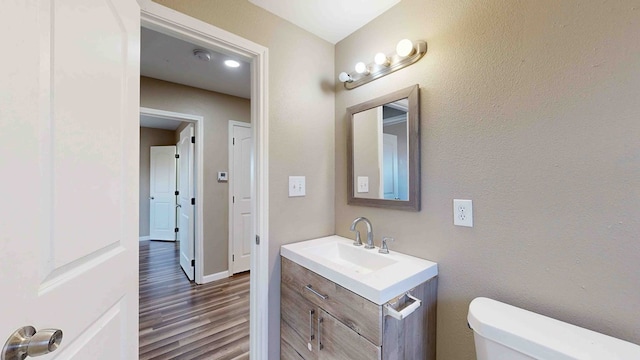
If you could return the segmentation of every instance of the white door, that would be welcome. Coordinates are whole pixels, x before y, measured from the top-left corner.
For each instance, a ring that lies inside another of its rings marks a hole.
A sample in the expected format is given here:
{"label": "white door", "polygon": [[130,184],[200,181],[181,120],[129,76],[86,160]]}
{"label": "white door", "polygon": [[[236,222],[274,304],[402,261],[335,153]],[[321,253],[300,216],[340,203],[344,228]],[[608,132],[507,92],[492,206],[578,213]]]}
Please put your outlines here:
{"label": "white door", "polygon": [[236,122],[231,123],[233,137],[231,143],[232,164],[229,176],[230,176],[232,197],[232,208],[230,213],[232,214],[232,226],[230,230],[231,245],[232,251],[232,274],[250,270],[250,262],[252,239],[251,232],[252,228],[251,197],[251,167],[253,159],[252,134],[252,130],[249,124],[243,124]]}
{"label": "white door", "polygon": [[195,268],[193,262],[194,258],[194,205],[191,200],[195,198],[194,193],[193,161],[194,145],[191,141],[194,135],[194,130],[193,125],[189,125],[180,132],[180,139],[178,145],[178,165],[179,169],[178,176],[178,235],[180,246],[180,264],[185,273],[190,280],[194,280]]}
{"label": "white door", "polygon": [[398,155],[397,136],[395,135],[383,133],[383,177],[382,181],[383,195],[383,199],[399,199],[398,182]]}
{"label": "white door", "polygon": [[164,240],[175,241],[176,235],[176,197],[175,193],[177,188],[176,183],[176,145],[169,146],[152,146],[150,149],[150,210],[150,240]]}
{"label": "white door", "polygon": [[0,309],[0,347],[17,328],[32,324],[36,329],[55,328],[63,331],[62,343],[55,353],[41,359],[135,359],[138,355],[138,272],[139,86],[140,8],[134,0],[81,0],[47,1],[24,0],[20,1],[3,1],[0,13],[0,40],[3,50],[0,69],[0,168],[4,176],[0,187],[2,230],[0,234],[0,282],[2,286],[2,305]]}

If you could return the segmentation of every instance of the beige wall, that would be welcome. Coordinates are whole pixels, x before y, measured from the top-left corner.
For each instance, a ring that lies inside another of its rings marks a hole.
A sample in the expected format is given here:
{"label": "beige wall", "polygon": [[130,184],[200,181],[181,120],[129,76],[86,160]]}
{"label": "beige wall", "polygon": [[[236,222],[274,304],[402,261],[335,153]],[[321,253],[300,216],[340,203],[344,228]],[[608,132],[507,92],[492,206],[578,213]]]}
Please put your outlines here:
{"label": "beige wall", "polygon": [[[334,233],[334,82],[334,49],[333,45],[254,5],[245,0],[194,0],[190,1],[170,0],[158,0],[156,2],[236,34],[268,48],[269,165],[269,200],[271,210],[269,224],[270,287],[269,294],[269,333],[270,341],[269,358],[279,358],[279,284],[280,276],[279,249],[281,244],[327,235]],[[288,198],[288,175],[306,175],[306,197]]]}
{"label": "beige wall", "polygon": [[[217,171],[228,171],[228,120],[250,122],[250,100],[193,88],[146,77],[141,77],[141,106],[150,108],[204,116],[204,167],[203,171],[204,183],[204,241],[204,276],[228,270],[228,182],[217,182]],[[171,131],[171,139],[174,144],[176,137],[176,132]]]}
{"label": "beige wall", "polygon": [[174,131],[170,130],[157,129],[142,127],[140,129],[140,168],[139,215],[139,237],[149,236],[149,226],[150,204],[149,200],[150,194],[150,146],[175,145],[174,135]]}
{"label": "beige wall", "polygon": [[[440,273],[438,302],[437,351],[439,360],[475,359],[472,333],[466,326],[468,304],[476,296],[487,296],[640,344],[637,308],[640,301],[640,84],[640,9],[636,0],[610,2],[477,0],[455,1],[405,0],[336,46],[336,73],[381,51],[392,53],[398,40],[404,38],[428,40],[428,53],[419,63],[351,91],[336,85],[336,233],[350,237],[349,224],[357,215],[371,218],[378,238],[382,234],[395,237],[394,250],[437,261]],[[346,205],[346,107],[418,83],[421,87],[422,211],[415,213]],[[474,200],[474,228],[452,226],[452,202],[454,198]]]}

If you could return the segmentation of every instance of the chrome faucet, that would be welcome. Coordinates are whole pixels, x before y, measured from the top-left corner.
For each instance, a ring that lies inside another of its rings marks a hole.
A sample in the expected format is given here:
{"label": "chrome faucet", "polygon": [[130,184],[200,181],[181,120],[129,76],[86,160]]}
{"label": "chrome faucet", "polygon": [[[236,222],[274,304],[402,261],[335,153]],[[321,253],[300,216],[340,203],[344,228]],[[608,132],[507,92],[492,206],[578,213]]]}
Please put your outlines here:
{"label": "chrome faucet", "polygon": [[371,222],[367,218],[363,217],[358,217],[353,221],[351,225],[350,230],[356,232],[356,239],[353,244],[354,246],[358,246],[362,245],[361,237],[360,236],[360,232],[356,230],[356,226],[361,220],[365,223],[367,227],[367,242],[364,249],[373,249],[375,248],[373,240],[373,232]]}

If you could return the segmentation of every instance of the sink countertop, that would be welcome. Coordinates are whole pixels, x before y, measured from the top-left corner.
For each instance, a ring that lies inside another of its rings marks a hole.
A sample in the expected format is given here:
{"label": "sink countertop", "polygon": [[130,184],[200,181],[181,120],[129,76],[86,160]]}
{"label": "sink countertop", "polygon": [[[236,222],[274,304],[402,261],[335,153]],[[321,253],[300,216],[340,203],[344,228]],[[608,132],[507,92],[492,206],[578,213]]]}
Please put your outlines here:
{"label": "sink countertop", "polygon": [[[380,254],[377,247],[373,249],[364,249],[364,246],[352,246],[353,240],[336,235],[289,244],[281,246],[281,255],[294,262],[313,271],[347,289],[377,304],[381,305],[426,281],[438,275],[437,263],[401,253],[391,250],[389,254]],[[354,263],[350,262],[349,258],[356,259]]]}

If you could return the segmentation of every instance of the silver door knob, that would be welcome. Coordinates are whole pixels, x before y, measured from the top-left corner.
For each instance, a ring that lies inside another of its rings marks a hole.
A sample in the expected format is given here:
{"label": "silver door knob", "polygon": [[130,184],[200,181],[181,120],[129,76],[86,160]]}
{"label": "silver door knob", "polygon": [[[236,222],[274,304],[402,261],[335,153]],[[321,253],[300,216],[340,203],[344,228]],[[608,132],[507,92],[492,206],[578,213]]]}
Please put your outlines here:
{"label": "silver door knob", "polygon": [[61,330],[55,329],[45,329],[38,331],[32,326],[26,326],[15,331],[9,338],[2,349],[0,360],[23,360],[29,356],[33,357],[47,354],[56,350],[59,346],[62,340],[63,334]]}

